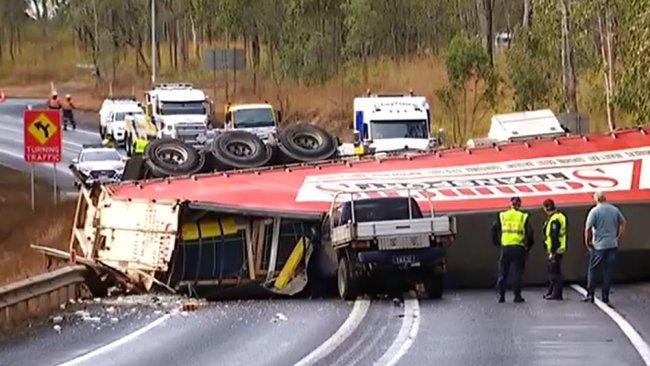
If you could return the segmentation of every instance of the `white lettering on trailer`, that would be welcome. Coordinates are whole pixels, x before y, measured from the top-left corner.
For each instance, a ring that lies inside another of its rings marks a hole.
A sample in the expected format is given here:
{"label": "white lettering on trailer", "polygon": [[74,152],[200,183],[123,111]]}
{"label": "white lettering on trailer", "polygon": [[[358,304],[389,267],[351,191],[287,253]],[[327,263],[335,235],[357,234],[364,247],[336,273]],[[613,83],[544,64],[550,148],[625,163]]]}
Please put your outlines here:
{"label": "white lettering on trailer", "polygon": [[[501,198],[509,197],[514,194],[526,197],[553,194],[591,193],[595,190],[612,191],[623,191],[632,189],[632,179],[634,167],[634,160],[642,160],[641,181],[641,189],[650,187],[650,160],[650,148],[640,148],[599,153],[521,160],[486,164],[440,168],[318,175],[306,177],[296,197],[296,202],[323,202],[330,201],[336,192],[349,190],[362,191],[381,189],[394,189],[394,195],[405,195],[407,189],[411,190],[414,197],[419,200],[433,199],[443,201]],[[370,197],[371,193],[361,195]]]}

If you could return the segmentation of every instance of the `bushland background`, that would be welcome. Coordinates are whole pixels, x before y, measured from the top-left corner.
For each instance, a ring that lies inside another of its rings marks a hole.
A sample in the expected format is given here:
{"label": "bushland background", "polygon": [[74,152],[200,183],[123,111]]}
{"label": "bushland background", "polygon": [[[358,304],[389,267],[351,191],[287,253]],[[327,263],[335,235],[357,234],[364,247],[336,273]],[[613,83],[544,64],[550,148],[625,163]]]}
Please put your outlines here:
{"label": "bushland background", "polygon": [[[156,13],[158,82],[189,81],[205,89],[213,99],[218,113],[226,99],[235,102],[266,100],[284,112],[287,121],[306,120],[318,123],[343,136],[351,126],[352,98],[368,88],[374,92],[404,92],[411,89],[430,98],[434,128],[446,128],[450,141],[461,144],[469,137],[485,135],[491,114],[525,109],[550,108],[557,112],[581,113],[589,116],[592,130],[598,131],[646,122],[650,106],[650,0],[156,0]],[[81,107],[94,109],[108,93],[138,95],[150,86],[151,55],[150,16],[151,0],[0,0],[0,87],[9,95],[47,96],[52,84],[62,94],[70,93]],[[215,85],[211,72],[201,69],[202,50],[213,47],[242,48],[246,54],[246,69],[237,72],[219,71]],[[506,32],[512,35],[511,41],[495,44],[495,35]]]}

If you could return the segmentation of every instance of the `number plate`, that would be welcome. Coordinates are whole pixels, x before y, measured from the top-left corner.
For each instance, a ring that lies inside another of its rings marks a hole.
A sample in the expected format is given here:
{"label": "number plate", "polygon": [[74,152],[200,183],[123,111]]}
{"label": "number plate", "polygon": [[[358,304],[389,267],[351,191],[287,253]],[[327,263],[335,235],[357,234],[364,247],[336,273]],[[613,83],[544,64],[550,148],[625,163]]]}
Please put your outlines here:
{"label": "number plate", "polygon": [[394,237],[378,238],[378,248],[381,250],[412,249],[415,248],[423,248],[429,246],[429,239],[427,235],[420,235],[416,236],[406,236]]}
{"label": "number plate", "polygon": [[401,255],[393,257],[393,263],[396,264],[410,264],[415,263],[416,259],[414,255]]}

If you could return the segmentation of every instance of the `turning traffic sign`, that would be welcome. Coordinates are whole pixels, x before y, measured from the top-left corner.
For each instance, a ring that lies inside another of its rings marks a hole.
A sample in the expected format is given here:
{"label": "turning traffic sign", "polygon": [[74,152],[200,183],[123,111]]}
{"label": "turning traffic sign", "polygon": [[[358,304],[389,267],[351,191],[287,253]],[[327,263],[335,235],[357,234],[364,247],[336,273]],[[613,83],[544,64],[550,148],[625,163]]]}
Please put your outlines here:
{"label": "turning traffic sign", "polygon": [[59,111],[55,110],[26,110],[24,113],[24,158],[27,163],[56,163],[61,161],[61,141],[60,116]]}

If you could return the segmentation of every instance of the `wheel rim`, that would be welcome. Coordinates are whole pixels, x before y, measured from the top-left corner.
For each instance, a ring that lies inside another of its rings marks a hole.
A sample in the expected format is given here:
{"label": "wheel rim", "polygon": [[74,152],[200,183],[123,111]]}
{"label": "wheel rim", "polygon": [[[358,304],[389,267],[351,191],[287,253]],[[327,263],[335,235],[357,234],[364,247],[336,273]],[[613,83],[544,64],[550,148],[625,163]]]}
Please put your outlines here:
{"label": "wheel rim", "polygon": [[174,146],[165,146],[158,148],[155,152],[155,156],[159,159],[167,163],[171,164],[180,165],[184,163],[188,160],[188,154],[186,150],[180,147]]}
{"label": "wheel rim", "polygon": [[252,145],[243,141],[230,141],[224,148],[231,154],[238,157],[247,157],[252,155],[255,149]]}
{"label": "wheel rim", "polygon": [[299,133],[295,135],[292,140],[295,144],[301,148],[308,150],[315,150],[322,145],[323,141],[319,136],[307,133]]}

